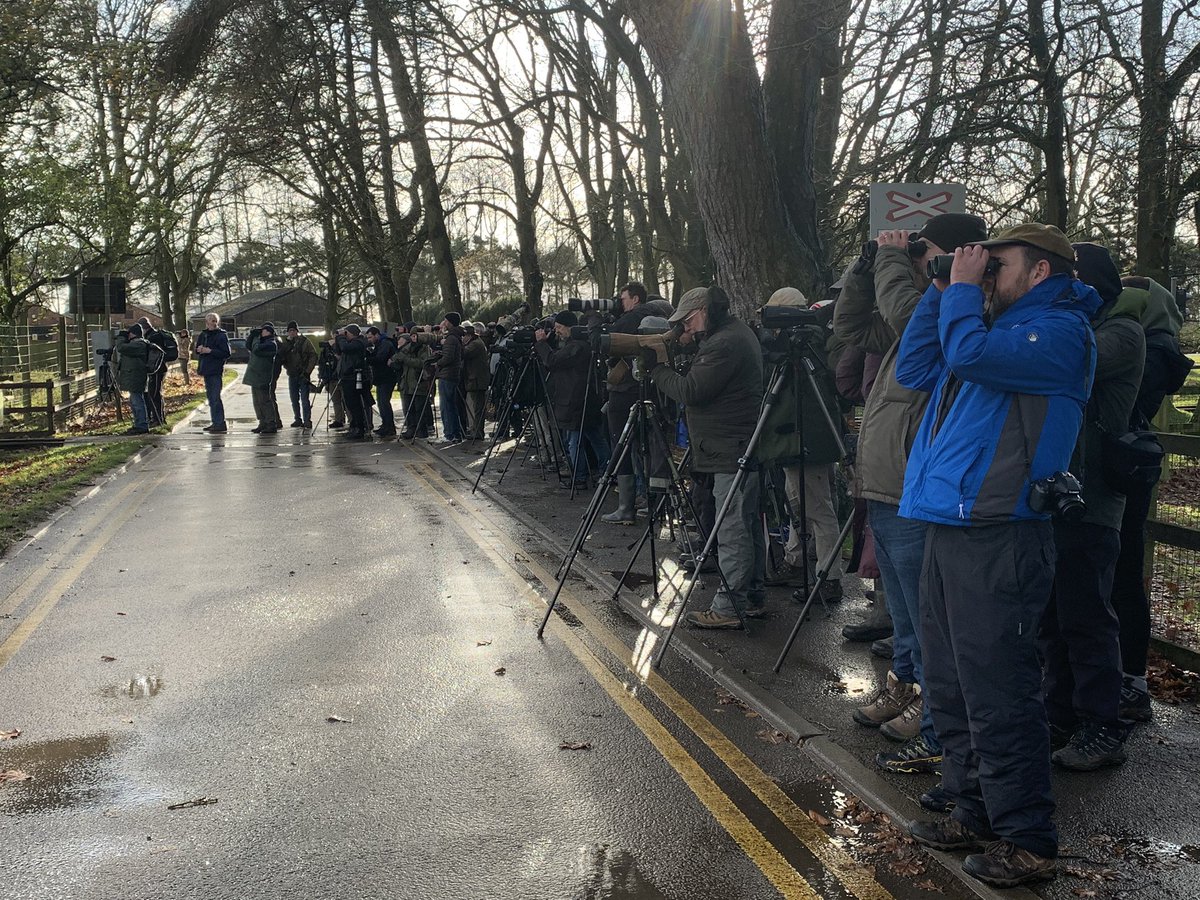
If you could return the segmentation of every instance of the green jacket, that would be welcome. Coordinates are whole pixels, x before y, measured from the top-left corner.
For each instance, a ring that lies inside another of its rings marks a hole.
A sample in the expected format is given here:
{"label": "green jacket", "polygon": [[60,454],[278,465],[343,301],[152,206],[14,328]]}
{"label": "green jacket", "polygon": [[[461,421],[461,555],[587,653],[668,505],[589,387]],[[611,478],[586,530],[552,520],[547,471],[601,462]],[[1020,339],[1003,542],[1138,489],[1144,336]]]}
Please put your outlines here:
{"label": "green jacket", "polygon": [[253,387],[268,387],[273,383],[275,374],[274,365],[278,347],[275,337],[262,338],[260,332],[253,332],[247,340],[247,345],[250,355],[243,381],[246,385]]}
{"label": "green jacket", "polygon": [[490,353],[485,341],[479,336],[469,336],[463,346],[463,373],[462,377],[463,391],[487,391],[490,381]]}
{"label": "green jacket", "polygon": [[148,370],[147,363],[150,345],[143,337],[132,341],[125,337],[118,337],[114,347],[114,356],[117,360],[117,380],[119,388],[128,392],[144,393],[147,385]]}
{"label": "green jacket", "polygon": [[308,378],[317,364],[317,353],[311,342],[303,335],[295,338],[287,337],[283,339],[279,349],[282,366],[290,377]]}
{"label": "green jacket", "polygon": [[707,473],[734,473],[756,425],[764,392],[762,356],[758,339],[747,323],[732,318],[699,339],[696,355],[686,375],[680,375],[667,365],[657,365],[652,372],[653,383],[667,396],[685,404],[692,458],[691,464],[693,471]]}
{"label": "green jacket", "polygon": [[410,341],[394,353],[389,365],[398,371],[399,375],[398,385],[402,396],[428,393],[432,382],[432,374],[422,377],[425,367],[432,355],[431,347]]}
{"label": "green jacket", "polygon": [[896,356],[901,336],[922,296],[909,255],[904,248],[884,246],[879,248],[873,270],[859,275],[847,269],[842,291],[835,305],[833,324],[835,336],[849,345],[884,355],[878,375],[866,403],[858,438],[855,472],[855,495],[899,506],[908,457],[929,400],[929,393],[910,389],[899,384],[895,375]]}

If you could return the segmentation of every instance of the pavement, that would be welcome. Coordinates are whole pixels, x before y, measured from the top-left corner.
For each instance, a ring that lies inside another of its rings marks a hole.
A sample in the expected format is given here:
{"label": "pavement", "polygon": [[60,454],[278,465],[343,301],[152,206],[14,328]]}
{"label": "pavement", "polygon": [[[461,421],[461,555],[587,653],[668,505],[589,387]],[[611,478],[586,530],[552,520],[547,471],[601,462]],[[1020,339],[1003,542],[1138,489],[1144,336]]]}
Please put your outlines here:
{"label": "pavement", "polygon": [[[1023,897],[1028,891],[992,892],[958,873],[956,857],[914,849],[894,828],[919,812],[913,799],[931,780],[882,777],[869,764],[883,740],[848,721],[885,667],[837,635],[861,606],[853,597],[808,623],[780,676],[770,666],[797,609],[780,589],[770,599],[772,617],[745,634],[678,632],[658,672],[650,662],[662,643],[645,559],[633,567],[643,583],[610,600],[637,531],[606,526],[589,535],[542,642],[536,635],[561,557],[585,506],[518,458],[498,486],[499,466],[490,467],[477,494],[470,490],[485,447],[437,449],[395,441],[346,442],[324,429],[254,436],[248,391],[237,383],[226,390],[230,434],[206,436],[202,410],[65,509],[0,563],[0,774],[0,814],[0,851],[8,893],[27,898],[493,898]],[[1056,781],[1069,869],[1043,896],[1196,896],[1199,829],[1190,811],[1197,731],[1195,711],[1157,707],[1155,724],[1139,733],[1122,770]],[[682,583],[664,562],[664,595]]]}

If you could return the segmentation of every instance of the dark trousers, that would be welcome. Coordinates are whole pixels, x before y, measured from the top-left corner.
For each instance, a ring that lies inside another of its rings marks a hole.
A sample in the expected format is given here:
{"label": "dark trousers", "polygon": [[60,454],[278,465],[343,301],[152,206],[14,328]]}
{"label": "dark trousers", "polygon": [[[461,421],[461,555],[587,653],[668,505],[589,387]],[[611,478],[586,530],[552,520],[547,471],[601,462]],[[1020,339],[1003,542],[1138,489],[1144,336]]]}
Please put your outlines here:
{"label": "dark trousers", "polygon": [[358,387],[360,374],[356,373],[351,373],[340,378],[343,400],[348,420],[349,431],[365,432],[366,426],[366,410],[363,402],[362,389]]}
{"label": "dark trousers", "polygon": [[413,394],[405,394],[403,398],[404,412],[404,425],[405,431],[419,437],[428,437],[433,425],[433,403],[428,393],[415,393]]}
{"label": "dark trousers", "polygon": [[223,379],[223,373],[219,372],[215,374],[207,374],[203,375],[207,401],[213,426],[225,426],[225,412],[222,399]]}
{"label": "dark trousers", "polygon": [[384,434],[396,434],[396,415],[392,408],[392,396],[396,391],[396,381],[376,381],[375,386],[375,405],[379,407],[379,430]]}
{"label": "dark trousers", "polygon": [[311,402],[308,376],[296,376],[288,375],[288,382],[289,396],[295,420],[306,424],[311,423]]}
{"label": "dark trousers", "polygon": [[1108,600],[1119,549],[1119,531],[1097,524],[1057,522],[1054,531],[1057,558],[1053,595],[1042,621],[1039,642],[1043,658],[1045,703],[1048,719],[1053,724],[1071,731],[1082,722],[1117,725],[1122,679],[1119,646],[1119,624]]}
{"label": "dark trousers", "polygon": [[165,367],[158,372],[149,374],[147,381],[147,389],[145,394],[148,410],[148,418],[152,425],[165,425],[165,409],[162,392],[164,381],[167,373]]}
{"label": "dark trousers", "polygon": [[[609,392],[607,407],[607,418],[611,445],[614,453],[632,407],[638,400],[638,392],[636,391]],[[633,461],[636,454],[636,443],[626,455],[616,471],[615,475],[634,475],[634,465]]]}
{"label": "dark trousers", "polygon": [[1127,494],[1120,534],[1120,548],[1114,575],[1110,602],[1119,621],[1120,635],[1120,648],[1123,672],[1135,676],[1145,676],[1148,649],[1151,630],[1151,617],[1144,573],[1145,540],[1144,525],[1149,513],[1153,488],[1148,487]]}
{"label": "dark trousers", "polygon": [[1052,821],[1054,802],[1050,783],[1049,734],[1042,694],[1036,632],[1049,600],[1054,574],[1055,553],[1052,525],[1046,520],[968,527],[929,525],[926,537],[920,608],[925,686],[936,732],[943,746],[942,785],[955,801],[954,818],[976,830],[990,829],[1001,837],[1040,856],[1057,856],[1057,833]]}

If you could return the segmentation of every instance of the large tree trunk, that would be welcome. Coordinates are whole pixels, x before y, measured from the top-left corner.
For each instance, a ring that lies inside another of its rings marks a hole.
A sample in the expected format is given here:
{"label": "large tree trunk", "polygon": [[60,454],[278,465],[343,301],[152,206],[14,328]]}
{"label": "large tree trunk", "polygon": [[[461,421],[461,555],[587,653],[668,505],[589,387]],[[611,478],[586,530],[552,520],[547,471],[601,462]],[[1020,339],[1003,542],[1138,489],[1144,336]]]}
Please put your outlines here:
{"label": "large tree trunk", "polygon": [[[666,109],[689,149],[699,206],[721,282],[733,299],[737,312],[746,317],[778,287],[790,284],[815,295],[823,293],[818,246],[804,241],[816,239],[815,215],[798,230],[788,213],[767,134],[763,94],[751,48],[741,20],[728,3],[697,4],[691,0],[627,0],[628,12],[648,55],[664,80]],[[811,179],[811,156],[788,159],[799,172],[797,179]],[[816,110],[792,109],[788,114],[811,116]],[[803,196],[804,185],[793,184],[791,196]]]}
{"label": "large tree trunk", "polygon": [[1171,81],[1166,68],[1166,41],[1163,36],[1163,0],[1143,0],[1141,30],[1142,81],[1139,101],[1140,123],[1137,153],[1138,168],[1136,198],[1137,216],[1136,271],[1165,285],[1170,285],[1170,254],[1174,231],[1174,217],[1167,175],[1169,154],[1168,139],[1172,101]]}
{"label": "large tree trunk", "polygon": [[1066,116],[1063,83],[1050,48],[1045,19],[1045,12],[1042,0],[1027,0],[1030,46],[1041,76],[1039,91],[1045,110],[1045,126],[1036,147],[1042,154],[1044,182],[1044,197],[1042,221],[1068,232],[1069,192],[1065,151]]}

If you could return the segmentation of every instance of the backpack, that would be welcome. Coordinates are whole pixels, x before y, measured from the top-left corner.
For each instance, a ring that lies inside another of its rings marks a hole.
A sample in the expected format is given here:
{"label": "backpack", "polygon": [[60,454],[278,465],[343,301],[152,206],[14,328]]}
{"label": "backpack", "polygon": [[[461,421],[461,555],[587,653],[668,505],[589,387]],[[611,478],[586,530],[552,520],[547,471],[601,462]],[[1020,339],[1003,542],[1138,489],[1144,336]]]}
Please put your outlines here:
{"label": "backpack", "polygon": [[170,331],[163,330],[159,330],[160,340],[160,346],[163,353],[164,363],[170,363],[178,360],[179,356],[179,350],[176,338]]}
{"label": "backpack", "polygon": [[162,370],[165,365],[165,353],[163,349],[154,343],[147,341],[148,347],[148,352],[146,366],[148,374],[154,374]]}

